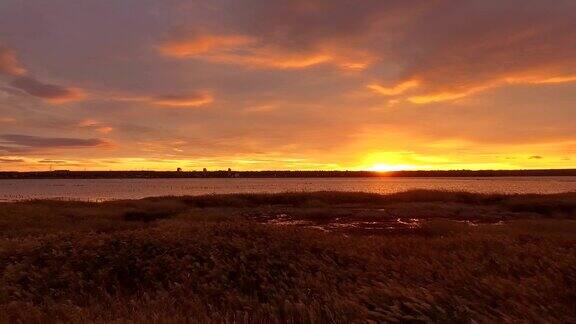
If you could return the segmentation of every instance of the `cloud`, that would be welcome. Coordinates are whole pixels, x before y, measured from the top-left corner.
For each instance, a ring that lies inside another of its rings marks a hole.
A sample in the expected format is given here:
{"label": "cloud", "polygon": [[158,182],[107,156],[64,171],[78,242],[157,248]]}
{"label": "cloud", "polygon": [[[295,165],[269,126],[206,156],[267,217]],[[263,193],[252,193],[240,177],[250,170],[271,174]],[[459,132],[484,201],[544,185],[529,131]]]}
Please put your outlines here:
{"label": "cloud", "polygon": [[97,121],[92,119],[87,119],[80,121],[78,124],[79,127],[95,127],[99,125],[101,123]]}
{"label": "cloud", "polygon": [[267,113],[272,112],[278,109],[278,105],[273,103],[266,103],[262,104],[250,105],[243,110],[248,113]]}
{"label": "cloud", "polygon": [[37,163],[56,164],[67,164],[68,162],[69,161],[62,160],[44,159],[37,161]]}
{"label": "cloud", "polygon": [[381,80],[367,84],[369,89],[384,96],[397,97],[418,104],[459,100],[496,87],[518,84],[556,84],[576,81],[576,19],[576,2],[568,0],[559,0],[549,4],[538,0],[482,1],[466,1],[443,0],[428,1],[366,0],[359,4],[347,0],[289,1],[245,0],[226,4],[225,8],[212,2],[213,10],[206,14],[210,20],[218,23],[191,24],[172,30],[158,47],[161,54],[178,59],[193,59],[259,68],[278,69],[303,69],[321,65],[329,65],[344,69],[367,70],[374,74],[381,73]]}
{"label": "cloud", "polygon": [[149,96],[110,96],[111,100],[131,102],[145,102],[156,106],[168,108],[195,108],[208,105],[215,101],[212,92],[199,90],[197,91],[191,91],[175,94],[165,94]]}
{"label": "cloud", "polygon": [[202,106],[212,103],[214,100],[213,96],[210,93],[197,91],[198,92],[193,92],[181,94],[173,94],[161,95],[150,98],[149,101],[153,104],[158,106],[173,107],[190,108]]}
{"label": "cloud", "polygon": [[11,117],[0,117],[0,123],[12,123],[16,121],[16,119]]}
{"label": "cloud", "polygon": [[259,67],[279,69],[297,69],[306,68],[321,64],[328,63],[334,61],[334,57],[329,54],[321,52],[315,52],[295,53],[283,52],[273,47],[257,47],[247,51],[243,54],[231,53],[224,53],[212,56],[207,56],[207,59],[217,62],[236,64],[251,67]]}
{"label": "cloud", "polygon": [[224,52],[231,51],[237,48],[249,45],[255,41],[251,38],[239,35],[214,35],[198,31],[190,31],[183,35],[179,35],[164,43],[159,48],[160,52],[167,56],[179,58],[186,58],[203,55],[204,54],[214,52]]}
{"label": "cloud", "polygon": [[0,135],[0,150],[4,149],[8,151],[12,150],[16,151],[24,149],[34,149],[38,148],[42,149],[59,148],[88,148],[108,146],[111,144],[107,140],[95,138],[85,139],[78,138],[44,137],[27,135],[13,134],[7,134],[3,135]]}
{"label": "cloud", "polygon": [[26,162],[22,159],[8,158],[1,158],[0,156],[0,163],[19,163]]}
{"label": "cloud", "polygon": [[492,86],[479,86],[477,87],[472,87],[468,89],[464,89],[459,92],[446,92],[442,91],[434,93],[425,94],[419,95],[409,96],[407,100],[412,103],[417,104],[423,104],[441,102],[447,101],[451,101],[467,97],[490,88]]}
{"label": "cloud", "polygon": [[265,40],[250,36],[237,34],[229,35],[212,34],[204,31],[194,31],[186,33],[178,32],[167,41],[161,44],[158,48],[162,55],[180,59],[194,58],[217,63],[235,64],[250,67],[277,69],[301,69],[323,64],[333,64],[346,69],[363,69],[369,65],[372,59],[370,55],[348,48],[346,56],[341,53],[332,45],[322,44],[315,48],[286,48],[278,44],[272,43]]}
{"label": "cloud", "polygon": [[109,126],[106,126],[102,123],[98,121],[91,119],[87,119],[83,120],[78,123],[78,127],[83,128],[87,128],[96,130],[98,132],[106,135],[114,130],[114,128]]}
{"label": "cloud", "polygon": [[343,69],[366,70],[387,54],[376,45],[382,43],[381,39],[398,32],[392,28],[396,21],[404,21],[432,1],[422,0],[401,1],[395,0],[365,0],[360,3],[347,0],[319,0],[315,1],[293,0],[270,1],[266,0],[248,0],[246,1],[235,1],[220,8],[226,13],[219,29],[233,30],[256,40],[256,44],[240,62],[244,64],[252,62],[256,65],[280,68],[304,68],[322,64],[328,64]]}
{"label": "cloud", "polygon": [[529,159],[532,160],[539,160],[544,158],[542,156],[534,155],[535,156],[530,156]]}
{"label": "cloud", "polygon": [[562,0],[549,3],[534,0],[522,1],[446,1],[439,1],[412,20],[404,23],[404,30],[394,43],[388,44],[391,57],[401,68],[395,88],[413,79],[422,81],[406,98],[411,102],[420,104],[455,100],[470,96],[492,88],[521,84],[556,84],[576,81],[576,2]]}
{"label": "cloud", "polygon": [[52,103],[62,103],[81,100],[85,98],[85,93],[80,89],[44,83],[31,77],[18,77],[11,82],[11,86],[21,90],[33,96],[38,97]]}
{"label": "cloud", "polygon": [[420,85],[420,80],[408,80],[392,87],[384,87],[380,85],[376,84],[372,84],[368,85],[368,88],[382,95],[387,96],[392,96],[399,95],[407,91]]}
{"label": "cloud", "polygon": [[0,74],[5,74],[14,78],[9,84],[13,87],[23,91],[30,95],[34,96],[55,104],[81,100],[85,98],[85,94],[83,90],[77,88],[67,87],[42,82],[28,75],[27,71],[20,62],[17,57],[15,51],[1,44],[0,45]]}
{"label": "cloud", "polygon": [[97,131],[105,135],[113,131],[114,129],[113,127],[107,126],[104,126],[96,128]]}
{"label": "cloud", "polygon": [[0,43],[0,74],[6,74],[12,76],[17,76],[24,75],[26,72],[25,68],[22,66],[17,57],[15,51],[5,46]]}

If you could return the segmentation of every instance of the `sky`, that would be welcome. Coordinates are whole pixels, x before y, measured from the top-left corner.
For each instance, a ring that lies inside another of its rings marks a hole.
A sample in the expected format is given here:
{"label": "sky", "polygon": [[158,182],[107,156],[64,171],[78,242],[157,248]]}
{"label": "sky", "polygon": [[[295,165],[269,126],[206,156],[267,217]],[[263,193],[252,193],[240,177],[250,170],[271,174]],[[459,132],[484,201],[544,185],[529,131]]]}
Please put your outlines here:
{"label": "sky", "polygon": [[0,5],[0,170],[172,170],[231,169],[238,170],[351,170],[446,169],[523,169],[576,167],[576,0],[229,0],[1,0]]}

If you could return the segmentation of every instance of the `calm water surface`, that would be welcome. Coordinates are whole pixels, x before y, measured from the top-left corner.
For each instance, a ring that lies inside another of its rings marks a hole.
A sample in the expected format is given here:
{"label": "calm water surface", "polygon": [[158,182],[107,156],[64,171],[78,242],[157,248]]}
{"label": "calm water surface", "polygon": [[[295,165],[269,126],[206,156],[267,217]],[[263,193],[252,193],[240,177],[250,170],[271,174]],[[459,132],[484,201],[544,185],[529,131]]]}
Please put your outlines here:
{"label": "calm water surface", "polygon": [[378,193],[393,193],[416,189],[454,190],[484,193],[554,193],[576,191],[576,177],[501,177],[497,178],[299,178],[281,179],[273,178],[251,179],[242,178],[230,179],[40,179],[0,180],[0,201],[10,201],[45,198],[78,200],[101,201],[119,199],[134,199],[155,196],[167,196],[237,193],[265,193],[295,191],[358,191]]}

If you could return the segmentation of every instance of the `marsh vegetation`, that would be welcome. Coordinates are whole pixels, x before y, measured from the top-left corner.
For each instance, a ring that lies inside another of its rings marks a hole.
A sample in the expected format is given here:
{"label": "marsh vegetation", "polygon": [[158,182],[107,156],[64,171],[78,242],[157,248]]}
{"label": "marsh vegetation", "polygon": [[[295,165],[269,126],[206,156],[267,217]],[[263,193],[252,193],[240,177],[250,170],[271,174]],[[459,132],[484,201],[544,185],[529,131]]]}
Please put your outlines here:
{"label": "marsh vegetation", "polygon": [[576,318],[576,193],[548,195],[493,195],[432,191],[412,191],[389,195],[335,192],[219,195],[155,198],[98,203],[62,201],[31,201],[0,204],[0,321],[26,322],[61,321],[130,321],[347,322],[355,320],[451,322],[537,321],[568,322]]}

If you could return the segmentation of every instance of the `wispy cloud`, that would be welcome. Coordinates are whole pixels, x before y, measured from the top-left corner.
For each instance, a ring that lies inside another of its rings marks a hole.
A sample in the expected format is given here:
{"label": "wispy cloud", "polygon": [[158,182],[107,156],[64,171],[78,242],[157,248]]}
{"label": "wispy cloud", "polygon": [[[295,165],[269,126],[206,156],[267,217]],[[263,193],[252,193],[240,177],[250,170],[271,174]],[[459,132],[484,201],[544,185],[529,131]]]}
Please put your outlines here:
{"label": "wispy cloud", "polygon": [[7,134],[3,135],[0,135],[0,150],[19,152],[17,151],[25,151],[29,149],[49,149],[72,148],[89,148],[110,146],[111,144],[108,140],[93,138],[86,139],[80,138],[50,137],[45,137],[28,135],[14,134]]}
{"label": "wispy cloud", "polygon": [[415,88],[419,86],[421,82],[418,80],[408,80],[391,87],[386,87],[376,84],[372,84],[368,85],[368,88],[382,95],[387,96],[394,96],[402,94],[411,89]]}
{"label": "wispy cloud", "polygon": [[108,134],[114,130],[114,128],[110,126],[106,126],[106,125],[98,121],[91,119],[84,119],[78,123],[78,127],[83,128],[87,128],[95,130],[100,133],[104,134]]}
{"label": "wispy cloud", "polygon": [[30,77],[18,77],[10,83],[12,86],[25,92],[31,95],[48,101],[52,103],[62,103],[81,100],[85,98],[85,93],[79,89],[44,83]]}
{"label": "wispy cloud", "polygon": [[180,59],[188,59],[193,58],[218,63],[234,64],[243,66],[276,69],[300,69],[307,68],[322,64],[332,64],[347,69],[363,70],[372,62],[372,57],[366,53],[361,53],[357,50],[348,49],[346,56],[344,50],[328,44],[323,44],[313,48],[296,50],[284,48],[279,44],[268,42],[266,40],[244,35],[221,35],[208,33],[204,31],[194,31],[186,33],[178,32],[169,40],[161,44],[158,48],[163,55]]}
{"label": "wispy cloud", "polygon": [[15,88],[23,91],[28,94],[56,104],[85,99],[85,92],[79,88],[67,87],[59,85],[51,84],[40,81],[33,77],[28,75],[28,71],[23,66],[17,57],[16,52],[12,49],[0,44],[0,72],[13,78],[9,85]]}
{"label": "wispy cloud", "polygon": [[388,50],[392,58],[401,66],[400,77],[394,87],[399,87],[414,79],[420,80],[420,86],[406,97],[411,102],[421,104],[461,99],[493,88],[523,84],[555,84],[576,82],[576,49],[572,44],[576,38],[576,3],[569,1],[558,1],[551,3],[535,1],[477,1],[439,1],[412,20],[404,22],[405,30]]}
{"label": "wispy cloud", "polygon": [[189,107],[197,107],[206,105],[211,103],[215,100],[211,94],[207,92],[202,92],[193,92],[182,94],[171,94],[155,96],[149,99],[151,103],[158,106],[175,107],[180,107],[184,108]]}
{"label": "wispy cloud", "polygon": [[17,120],[15,118],[9,117],[0,117],[0,123],[13,123]]}
{"label": "wispy cloud", "polygon": [[24,159],[14,158],[4,158],[0,157],[0,163],[21,163],[26,161]]}
{"label": "wispy cloud", "polygon": [[190,91],[179,93],[143,96],[115,95],[109,97],[108,99],[127,102],[141,102],[160,107],[173,108],[195,108],[208,105],[214,102],[214,95],[209,91],[204,91],[198,90],[196,91]]}
{"label": "wispy cloud", "polygon": [[22,75],[26,73],[25,69],[19,61],[15,51],[0,43],[0,74],[5,74],[13,76],[18,76]]}

